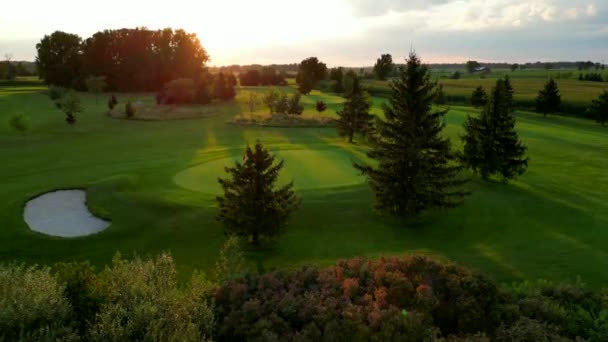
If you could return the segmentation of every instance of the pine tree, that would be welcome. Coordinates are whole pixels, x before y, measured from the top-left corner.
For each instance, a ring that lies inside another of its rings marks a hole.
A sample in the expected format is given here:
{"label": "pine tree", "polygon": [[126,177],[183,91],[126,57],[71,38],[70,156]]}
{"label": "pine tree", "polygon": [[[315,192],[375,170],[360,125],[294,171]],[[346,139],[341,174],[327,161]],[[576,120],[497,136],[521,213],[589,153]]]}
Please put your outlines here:
{"label": "pine tree", "polygon": [[360,81],[356,75],[353,80],[352,86],[346,96],[346,101],[343,106],[342,110],[337,112],[338,118],[336,122],[339,135],[342,136],[347,136],[349,143],[353,143],[354,133],[360,133],[365,134],[370,132],[373,126],[373,122],[374,116],[368,113],[371,105],[367,93],[361,88]]}
{"label": "pine tree", "polygon": [[282,232],[293,213],[299,206],[300,202],[293,190],[293,182],[283,186],[276,188],[275,184],[284,165],[283,161],[275,164],[275,159],[258,141],[253,150],[248,146],[244,154],[242,163],[236,162],[234,167],[226,167],[226,172],[231,176],[226,179],[218,179],[224,191],[224,195],[217,198],[220,210],[217,219],[224,224],[227,233],[239,236],[251,237],[253,245],[258,245],[260,237],[272,237]]}
{"label": "pine tree", "polygon": [[461,137],[464,144],[464,150],[460,157],[463,164],[477,172],[485,179],[495,174],[500,174],[505,179],[512,179],[524,173],[527,167],[528,159],[524,157],[527,148],[519,140],[515,127],[515,117],[512,109],[513,105],[512,88],[508,80],[498,80],[492,91],[489,101],[479,117],[467,117],[464,126],[465,134]]}
{"label": "pine tree", "polygon": [[377,166],[362,164],[355,164],[356,168],[366,175],[377,200],[376,208],[399,217],[412,217],[427,209],[455,207],[467,193],[460,188],[467,181],[456,177],[462,168],[454,164],[455,156],[451,150],[449,140],[441,133],[444,127],[443,118],[448,110],[432,111],[432,105],[436,92],[437,83],[431,81],[428,67],[422,65],[418,56],[412,52],[409,57],[406,67],[400,70],[399,78],[391,83],[392,95],[384,110],[386,120],[377,119],[377,132],[372,138],[372,149],[367,155],[377,161]]}
{"label": "pine tree", "polygon": [[537,112],[542,113],[545,117],[549,114],[559,111],[561,104],[561,96],[556,82],[551,78],[545,85],[543,90],[540,90],[538,96],[536,100],[536,108]]}
{"label": "pine tree", "polygon": [[503,100],[505,108],[505,110],[509,113],[513,113],[515,109],[514,106],[514,89],[511,83],[510,78],[507,74],[502,81],[500,78],[496,84],[500,83],[503,89]]}
{"label": "pine tree", "polygon": [[488,100],[486,91],[485,90],[482,86],[478,86],[473,92],[471,98],[471,105],[472,105],[477,108],[486,106]]}
{"label": "pine tree", "polygon": [[596,99],[592,101],[592,104],[589,109],[589,112],[596,120],[599,123],[603,126],[608,122],[608,91],[604,89],[604,92]]}

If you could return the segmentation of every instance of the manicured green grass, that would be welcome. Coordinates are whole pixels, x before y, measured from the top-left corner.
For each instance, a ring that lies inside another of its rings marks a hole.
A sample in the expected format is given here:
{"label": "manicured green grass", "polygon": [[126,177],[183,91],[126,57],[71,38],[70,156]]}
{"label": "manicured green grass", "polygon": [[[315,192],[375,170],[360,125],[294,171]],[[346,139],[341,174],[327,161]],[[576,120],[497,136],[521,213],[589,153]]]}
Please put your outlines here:
{"label": "manicured green grass", "polygon": [[[210,270],[225,238],[221,227],[215,220],[217,209],[213,187],[213,179],[224,176],[221,169],[225,162],[241,154],[245,145],[259,139],[269,148],[285,157],[287,178],[293,178],[304,203],[285,233],[275,244],[265,244],[261,250],[248,250],[246,256],[251,263],[263,268],[293,266],[311,262],[329,264],[337,259],[360,255],[372,257],[419,252],[453,260],[506,282],[524,279],[574,280],[577,276],[594,286],[606,285],[608,280],[608,130],[589,121],[562,117],[543,118],[533,113],[518,113],[518,130],[529,149],[530,169],[520,180],[508,184],[498,181],[484,182],[473,176],[469,186],[473,193],[460,208],[431,212],[415,221],[403,222],[381,216],[373,211],[373,195],[365,184],[358,184],[356,174],[348,170],[348,159],[362,157],[365,145],[347,145],[332,128],[274,128],[244,127],[226,124],[236,115],[246,114],[248,106],[241,94],[239,103],[210,105],[218,115],[204,119],[152,122],[111,119],[106,116],[105,100],[96,105],[93,96],[83,95],[86,108],[74,128],[66,124],[62,113],[34,86],[0,88],[0,177],[2,181],[0,197],[0,260],[45,263],[86,259],[99,266],[108,263],[115,252],[145,255],[170,250],[185,277],[194,269]],[[22,207],[29,198],[48,190],[86,186],[89,205],[94,212],[113,221],[111,227],[100,235],[75,239],[61,239],[44,236],[29,231],[22,218]],[[447,132],[458,149],[462,121],[474,109],[454,106],[447,116]],[[322,98],[330,107],[324,115],[334,115],[342,99],[333,95],[314,92],[304,98],[307,114],[314,115],[313,102]],[[30,116],[32,130],[24,137],[9,128],[8,119],[17,112]],[[176,184],[177,174],[196,168],[188,182],[205,185],[203,191],[193,191]],[[149,99],[151,95],[119,95],[120,107],[129,97]],[[379,114],[382,99],[376,98],[374,112]],[[339,187],[328,187],[332,181]],[[250,89],[262,93],[265,89]]]}

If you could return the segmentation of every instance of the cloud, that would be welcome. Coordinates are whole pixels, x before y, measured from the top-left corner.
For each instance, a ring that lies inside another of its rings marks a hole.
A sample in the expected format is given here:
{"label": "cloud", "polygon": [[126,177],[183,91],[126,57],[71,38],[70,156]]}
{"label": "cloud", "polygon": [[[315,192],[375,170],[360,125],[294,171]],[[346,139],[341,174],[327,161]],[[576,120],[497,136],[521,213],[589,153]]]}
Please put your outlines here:
{"label": "cloud", "polygon": [[424,10],[436,6],[446,4],[457,0],[350,0],[349,3],[355,16],[362,17],[367,17],[380,16],[392,12],[404,12],[418,10]]}

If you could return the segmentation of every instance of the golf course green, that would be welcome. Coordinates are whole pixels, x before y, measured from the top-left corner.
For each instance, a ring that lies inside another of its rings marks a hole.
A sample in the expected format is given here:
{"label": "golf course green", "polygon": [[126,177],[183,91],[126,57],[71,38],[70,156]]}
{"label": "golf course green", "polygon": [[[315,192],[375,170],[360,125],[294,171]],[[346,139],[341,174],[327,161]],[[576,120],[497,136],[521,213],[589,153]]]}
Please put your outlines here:
{"label": "golf course green", "polygon": [[[43,85],[16,82],[0,85],[0,178],[2,182],[0,196],[0,260],[44,264],[65,261],[88,261],[97,266],[108,264],[115,253],[148,256],[169,250],[185,278],[195,269],[207,271],[213,267],[219,250],[225,239],[222,227],[216,220],[217,206],[215,198],[221,190],[216,178],[225,177],[224,168],[241,158],[245,146],[260,140],[285,166],[280,182],[294,181],[296,191],[302,199],[302,205],[282,236],[275,241],[245,251],[248,262],[260,268],[291,267],[308,263],[327,265],[339,259],[361,255],[369,257],[423,253],[451,260],[484,273],[501,282],[539,279],[571,281],[578,279],[597,287],[608,283],[608,249],[608,129],[588,120],[555,116],[544,118],[536,113],[518,112],[518,133],[528,148],[530,165],[527,173],[516,181],[505,183],[498,179],[485,181],[472,174],[468,187],[472,192],[461,207],[444,211],[431,211],[414,221],[399,221],[382,216],[373,210],[374,197],[365,181],[352,167],[352,162],[365,160],[366,143],[349,144],[339,137],[334,128],[276,128],[232,125],[228,123],[236,116],[250,113],[244,92],[267,92],[267,87],[240,88],[236,102],[209,104],[204,110],[214,114],[202,119],[155,121],[118,120],[107,115],[106,99],[79,93],[85,108],[73,128],[65,123],[63,114],[43,92]],[[67,239],[47,236],[31,231],[23,220],[23,207],[29,199],[53,190],[86,188],[88,208],[97,216],[112,221],[107,230],[91,236]],[[446,117],[446,131],[455,149],[461,149],[460,136],[465,116],[479,112],[471,107],[451,107]],[[314,104],[318,98],[327,102],[329,108],[323,115],[334,116],[341,100],[336,95],[314,91],[302,99],[306,115],[315,116]],[[14,114],[25,114],[29,119],[30,127],[25,136],[11,129],[7,122]],[[153,102],[153,94],[116,94],[122,108],[128,99]],[[381,115],[382,98],[374,98],[373,114]],[[254,112],[262,115],[266,110],[260,105]]]}

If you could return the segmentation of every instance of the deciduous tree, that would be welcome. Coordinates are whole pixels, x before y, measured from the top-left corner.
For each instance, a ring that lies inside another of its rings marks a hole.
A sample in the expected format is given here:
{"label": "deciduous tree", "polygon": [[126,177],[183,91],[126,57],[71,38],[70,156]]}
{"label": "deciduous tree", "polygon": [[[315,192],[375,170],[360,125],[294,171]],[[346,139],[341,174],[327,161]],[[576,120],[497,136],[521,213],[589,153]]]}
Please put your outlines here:
{"label": "deciduous tree", "polygon": [[98,95],[102,93],[106,89],[107,85],[106,81],[104,76],[90,76],[86,81],[86,85],[87,89],[91,94],[95,95],[95,100],[97,104],[98,101]]}
{"label": "deciduous tree", "polygon": [[313,89],[317,82],[325,78],[327,74],[327,65],[319,61],[317,57],[311,57],[306,59],[301,62],[298,68],[298,73],[296,77],[296,82],[298,86],[299,91],[303,94],[308,94]]}
{"label": "deciduous tree", "polygon": [[80,76],[80,72],[82,63],[82,51],[81,44],[82,40],[78,35],[67,33],[60,31],[56,31],[50,35],[46,35],[36,46],[37,51],[36,64],[39,75],[47,84],[65,87],[71,87],[75,79]]}
{"label": "deciduous tree", "polygon": [[479,62],[470,60],[466,62],[465,66],[468,72],[471,73],[475,72],[476,69],[480,67],[480,63]]}
{"label": "deciduous tree", "polygon": [[66,117],[66,121],[71,127],[77,122],[76,115],[80,113],[84,110],[80,100],[78,96],[76,95],[74,91],[68,91],[60,100],[60,106],[61,110],[65,113]]}
{"label": "deciduous tree", "polygon": [[382,80],[386,80],[387,77],[392,73],[394,69],[394,65],[392,57],[390,54],[383,54],[377,61],[373,68],[375,74],[378,79]]}

